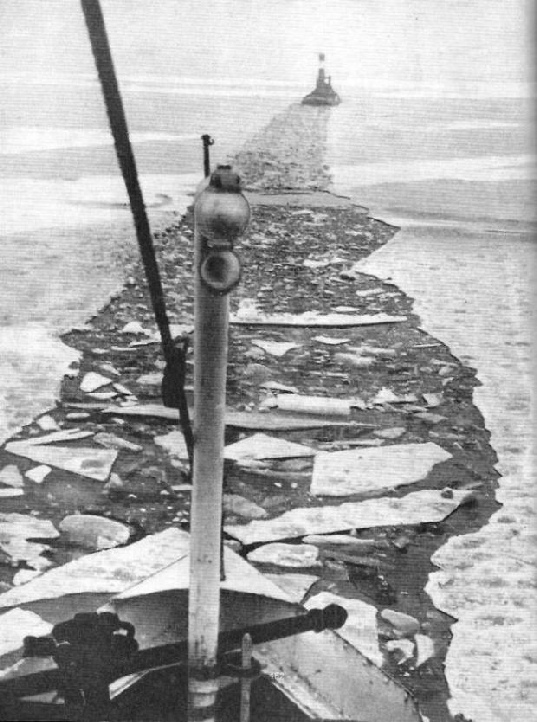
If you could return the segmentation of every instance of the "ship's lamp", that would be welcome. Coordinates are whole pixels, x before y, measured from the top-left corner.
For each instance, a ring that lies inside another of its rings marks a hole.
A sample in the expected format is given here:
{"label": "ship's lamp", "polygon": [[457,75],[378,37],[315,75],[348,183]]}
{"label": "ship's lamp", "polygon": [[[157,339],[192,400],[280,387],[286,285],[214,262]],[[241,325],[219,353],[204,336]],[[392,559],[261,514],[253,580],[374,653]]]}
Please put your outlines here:
{"label": "ship's lamp", "polygon": [[204,285],[215,295],[226,295],[239,283],[241,270],[239,260],[233,249],[233,243],[246,230],[250,217],[250,206],[241,191],[239,176],[233,172],[231,166],[219,165],[212,174],[207,185],[197,196],[194,206],[195,224],[201,238],[202,248],[199,272]]}

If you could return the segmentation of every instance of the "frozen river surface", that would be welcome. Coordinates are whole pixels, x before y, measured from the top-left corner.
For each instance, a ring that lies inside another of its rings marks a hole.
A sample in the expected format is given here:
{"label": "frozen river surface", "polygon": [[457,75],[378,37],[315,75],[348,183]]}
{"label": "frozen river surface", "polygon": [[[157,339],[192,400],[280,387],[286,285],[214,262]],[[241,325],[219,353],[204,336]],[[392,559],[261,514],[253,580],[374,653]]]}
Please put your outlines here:
{"label": "frozen river surface", "polygon": [[[335,188],[369,207],[372,215],[402,228],[392,241],[359,264],[359,270],[391,281],[413,298],[423,329],[449,346],[454,355],[476,370],[481,385],[475,389],[474,400],[482,413],[497,457],[499,509],[479,532],[451,538],[432,558],[439,570],[431,575],[426,589],[437,607],[457,619],[446,661],[446,675],[450,690],[449,711],[473,722],[527,722],[537,708],[537,625],[535,604],[537,531],[535,501],[535,461],[532,338],[536,258],[535,161],[528,138],[531,116],[522,102],[475,100],[450,104],[443,100],[418,107],[401,105],[396,113],[363,126],[361,142],[334,156]],[[335,121],[334,148],[342,148],[350,107]],[[355,156],[362,155],[362,162],[348,163]]]}
{"label": "frozen river surface", "polygon": [[491,435],[491,443],[498,455],[499,487],[496,498],[503,505],[486,526],[474,534],[453,538],[432,557],[439,571],[431,575],[427,589],[437,607],[457,619],[447,659],[446,674],[451,693],[450,710],[476,722],[527,721],[537,707],[537,640],[535,612],[536,548],[534,415],[532,411],[532,370],[531,345],[535,244],[529,235],[485,233],[466,228],[463,232],[423,226],[400,232],[391,243],[360,264],[360,270],[392,280],[415,300],[415,309],[427,331],[447,344],[455,355],[477,370],[482,386],[477,388],[474,395]]}

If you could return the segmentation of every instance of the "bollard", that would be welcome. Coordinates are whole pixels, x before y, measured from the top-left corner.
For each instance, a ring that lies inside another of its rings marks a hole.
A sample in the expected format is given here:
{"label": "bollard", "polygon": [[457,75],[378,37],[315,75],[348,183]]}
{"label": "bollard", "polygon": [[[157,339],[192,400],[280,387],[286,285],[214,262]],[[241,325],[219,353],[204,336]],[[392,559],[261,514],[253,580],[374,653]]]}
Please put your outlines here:
{"label": "bollard", "polygon": [[195,290],[194,376],[194,461],[190,529],[190,570],[188,626],[189,702],[189,722],[214,721],[214,710],[218,681],[217,659],[220,609],[220,559],[224,436],[227,369],[228,303],[227,294],[238,284],[241,266],[233,250],[233,242],[246,228],[250,214],[249,204],[240,191],[239,179],[229,166],[219,166],[213,173],[207,186],[198,195],[194,203],[195,241],[194,258]]}

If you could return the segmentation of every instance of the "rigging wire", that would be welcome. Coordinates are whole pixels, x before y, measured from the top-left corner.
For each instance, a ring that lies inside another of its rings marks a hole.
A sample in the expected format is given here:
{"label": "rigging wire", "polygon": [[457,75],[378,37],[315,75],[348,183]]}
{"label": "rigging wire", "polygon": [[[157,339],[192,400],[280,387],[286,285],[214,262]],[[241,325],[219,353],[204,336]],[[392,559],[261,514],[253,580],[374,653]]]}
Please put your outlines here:
{"label": "rigging wire", "polygon": [[186,358],[187,344],[185,340],[181,348],[176,347],[172,337],[149,223],[130,139],[129,132],[102,11],[99,0],[80,0],[108,116],[118,161],[127,191],[150,296],[166,363],[163,388],[164,403],[178,409],[181,428],[188,451],[190,467],[192,473],[194,439],[184,385],[186,373]]}

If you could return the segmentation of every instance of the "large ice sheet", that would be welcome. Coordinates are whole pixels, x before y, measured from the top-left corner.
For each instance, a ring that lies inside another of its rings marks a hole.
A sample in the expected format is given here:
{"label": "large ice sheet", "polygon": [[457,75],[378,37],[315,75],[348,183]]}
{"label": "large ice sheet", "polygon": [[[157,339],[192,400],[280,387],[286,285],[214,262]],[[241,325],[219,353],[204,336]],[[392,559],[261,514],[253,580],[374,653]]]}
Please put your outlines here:
{"label": "large ice sheet", "polygon": [[[266,577],[254,567],[229,548],[224,548],[224,561],[225,577],[220,586],[221,590],[226,590],[262,596],[269,598],[291,602],[295,599],[281,587]],[[146,579],[138,585],[131,587],[116,597],[120,601],[171,590],[187,590],[189,586],[190,564],[188,550],[181,559]]]}
{"label": "large ice sheet", "polygon": [[99,481],[106,481],[117,456],[117,451],[113,450],[95,449],[87,447],[72,447],[48,446],[18,441],[7,445],[6,450],[13,454],[27,458],[38,463],[48,465]]}
{"label": "large ice sheet", "polygon": [[293,314],[285,313],[266,316],[256,311],[248,309],[249,311],[230,315],[230,324],[255,325],[265,326],[269,325],[320,328],[336,328],[364,326],[388,323],[397,323],[406,321],[407,316],[394,316],[382,313],[363,315],[359,314],[358,309],[356,314],[334,313],[323,315],[312,312],[308,312],[301,314]]}
{"label": "large ice sheet", "polygon": [[[20,605],[44,599],[56,599],[71,594],[110,594],[124,600],[164,591],[188,589],[189,581],[189,533],[178,529],[168,529],[126,547],[112,549],[90,554],[51,570],[21,586],[12,589],[0,596],[0,608]],[[224,560],[226,579],[221,584],[221,589],[259,595],[273,599],[289,602],[293,601],[292,597],[227,547],[224,551]]]}
{"label": "large ice sheet", "polygon": [[451,458],[451,454],[432,442],[421,444],[390,445],[379,448],[369,448],[355,449],[336,452],[319,452],[315,459],[310,493],[319,496],[343,496],[393,488],[403,485],[415,483],[426,477],[434,465]]}
{"label": "large ice sheet", "polygon": [[0,663],[2,667],[12,664],[20,655],[24,642],[25,636],[42,636],[50,634],[53,626],[34,613],[29,611],[17,609],[13,609],[0,616]]}
{"label": "large ice sheet", "polygon": [[145,538],[127,547],[111,549],[87,555],[59,567],[55,568],[23,585],[12,589],[0,596],[0,608],[20,605],[42,599],[57,599],[67,594],[102,593],[116,594],[123,591],[128,587],[140,582],[181,558],[188,552],[188,533],[177,529],[169,529]]}
{"label": "large ice sheet", "polygon": [[[305,418],[301,416],[275,413],[245,412],[236,412],[226,409],[226,426],[242,429],[265,431],[303,430],[333,426],[347,426],[349,422],[331,420],[326,418]],[[111,406],[103,410],[104,414],[122,417],[131,416],[145,418],[160,418],[172,421],[178,422],[178,411],[158,404],[145,404],[132,406]],[[347,404],[344,415],[348,415],[350,411]]]}
{"label": "large ice sheet", "polygon": [[316,546],[305,544],[295,544],[273,543],[264,545],[250,552],[247,556],[248,561],[264,564],[270,564],[282,567],[300,568],[301,567],[307,568],[321,565],[318,559],[319,552]]}
{"label": "large ice sheet", "polygon": [[274,519],[253,521],[246,525],[229,525],[224,528],[227,533],[246,544],[301,537],[310,534],[318,534],[342,531],[346,529],[419,524],[423,522],[428,523],[441,521],[450,514],[469,496],[469,492],[453,491],[452,497],[446,498],[439,491],[425,490],[412,493],[400,498],[383,498],[367,500],[362,502],[349,502],[334,506],[293,509]]}
{"label": "large ice sheet", "polygon": [[0,513],[0,541],[11,542],[14,538],[25,539],[54,539],[58,537],[59,533],[51,521],[39,519],[29,514],[9,513]]}

